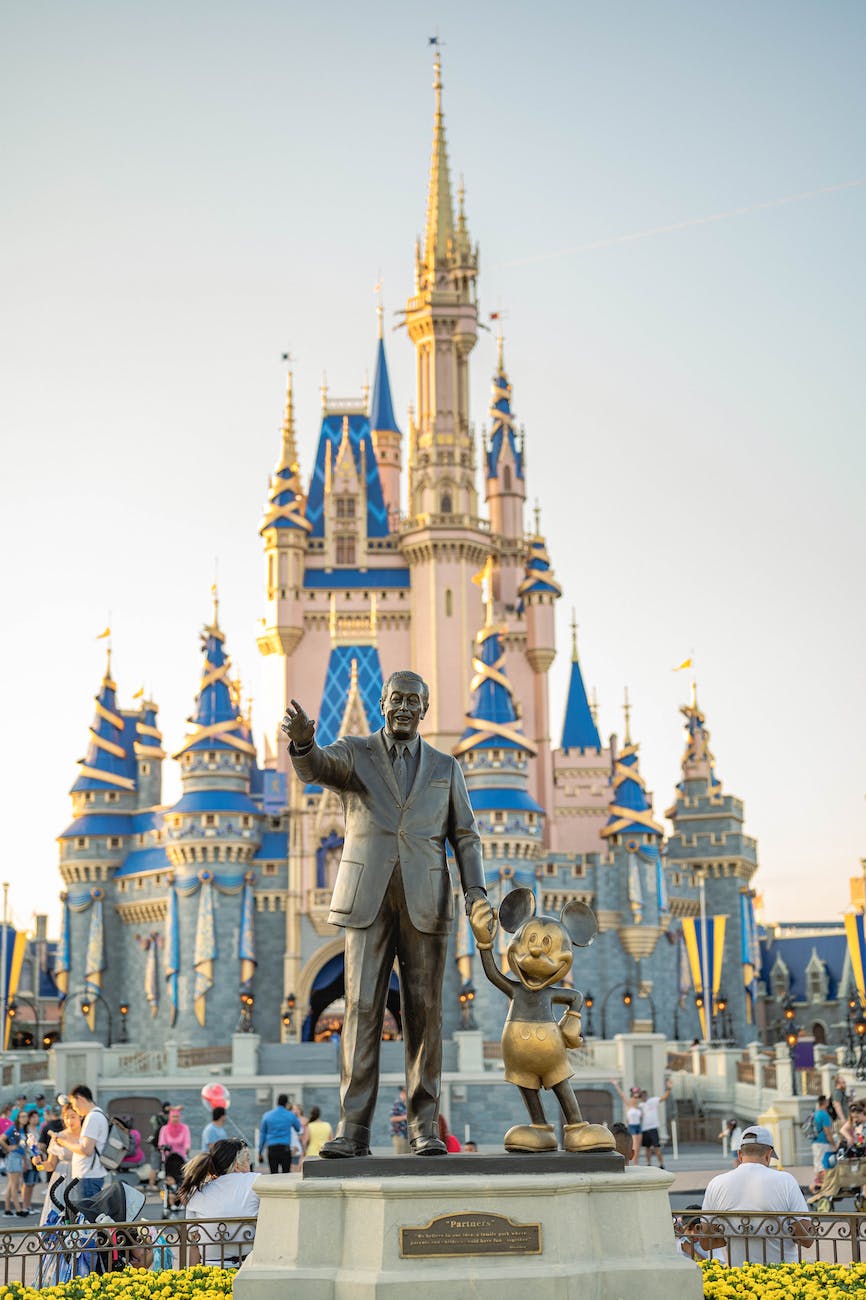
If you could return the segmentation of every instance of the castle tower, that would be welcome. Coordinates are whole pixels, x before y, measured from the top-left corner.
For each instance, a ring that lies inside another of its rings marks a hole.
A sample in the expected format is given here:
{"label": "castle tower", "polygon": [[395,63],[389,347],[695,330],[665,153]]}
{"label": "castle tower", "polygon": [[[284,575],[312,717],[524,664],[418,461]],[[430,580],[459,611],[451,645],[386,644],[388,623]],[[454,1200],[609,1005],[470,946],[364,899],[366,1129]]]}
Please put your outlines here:
{"label": "castle tower", "polygon": [[569,687],[559,748],[553,751],[553,806],[551,810],[551,848],[561,852],[597,853],[599,836],[606,821],[610,790],[610,752],[602,744],[594,714],[588,700],[578,654],[577,625],[572,620],[572,653]]}
{"label": "castle tower", "polygon": [[442,106],[441,64],[438,48],[434,66],[435,113],[424,247],[416,249],[415,292],[407,301],[406,327],[416,351],[416,413],[409,426],[409,491],[407,517],[401,532],[401,547],[412,574],[412,630],[411,663],[430,685],[431,699],[425,734],[438,747],[450,750],[462,735],[474,632],[482,621],[478,590],[471,582],[489,552],[487,525],[478,519],[474,438],[469,422],[468,358],[476,341],[478,325],[476,296],[477,253],[471,246],[462,198],[455,227]]}
{"label": "castle tower", "polygon": [[138,794],[137,805],[139,809],[153,808],[162,802],[162,765],[166,755],[162,747],[162,735],[157,725],[158,707],[153,701],[142,699],[135,729],[134,751],[137,771],[136,777]]}
{"label": "castle tower", "polygon": [[650,1029],[653,1020],[661,1028],[660,1011],[666,1014],[673,989],[660,990],[642,974],[641,962],[652,957],[660,937],[667,927],[669,911],[665,873],[661,853],[664,829],[654,820],[651,802],[639,766],[639,746],[632,741],[630,733],[630,706],[626,692],[624,744],[617,753],[612,742],[612,786],[607,823],[600,833],[610,848],[612,859],[600,870],[599,893],[604,911],[616,911],[619,915],[616,936],[624,952],[633,962],[631,977],[626,961],[625,979],[630,985],[635,1000],[629,1010],[634,1016],[631,1027]]}
{"label": "castle tower", "polygon": [[704,883],[707,916],[726,915],[723,963],[720,990],[727,1002],[726,1017],[731,1023],[723,1028],[717,1020],[717,1034],[729,1027],[736,1041],[744,1043],[757,1036],[754,1024],[754,955],[749,948],[754,929],[752,880],[757,868],[757,841],[744,834],[744,805],[741,799],[726,793],[716,772],[705,716],[698,705],[696,683],[692,682],[690,704],[681,708],[685,723],[685,747],[682,760],[682,777],[676,788],[675,801],[666,813],[674,827],[666,850],[674,881],[695,886]]}
{"label": "castle tower", "polygon": [[517,590],[523,577],[525,557],[524,508],[526,493],[523,439],[518,444],[511,407],[512,389],[505,370],[503,337],[500,329],[497,341],[497,367],[494,375],[490,412],[491,424],[485,458],[485,493],[490,516],[491,542],[495,559],[493,574],[493,591],[497,606],[508,619],[515,616],[518,600]]}
{"label": "castle tower", "polygon": [[[138,713],[119,710],[117,703],[117,686],[111,671],[111,651],[109,645],[105,670],[96,699],[86,755],[79,762],[79,774],[71,789],[73,821],[58,837],[61,873],[64,883],[64,925],[67,968],[65,984],[70,1000],[64,1012],[64,1037],[73,1038],[86,1032],[79,1018],[79,1000],[75,995],[88,991],[98,993],[106,1000],[114,1017],[124,994],[117,958],[116,917],[104,904],[110,880],[128,852],[137,829],[135,813],[138,805],[136,757],[134,751]],[[102,1005],[96,998],[86,1023],[90,1031],[104,1035],[107,1026]]]}
{"label": "castle tower", "polygon": [[534,796],[547,810],[553,807],[553,777],[549,720],[550,714],[548,673],[555,656],[555,602],[563,593],[553,573],[544,538],[539,532],[539,522],[536,517],[536,531],[530,541],[524,579],[518,588],[519,610],[523,614],[526,628],[526,657],[533,672],[531,700],[525,701],[524,716],[526,729],[536,745],[538,757],[534,770]]}
{"label": "castle tower", "polygon": [[302,596],[307,539],[311,526],[305,515],[306,503],[300,478],[294,426],[292,373],[290,368],[287,373],[286,405],[282,428],[280,455],[270,481],[269,500],[259,532],[264,541],[267,571],[267,611],[258,640],[260,653],[292,655],[304,634]]}
{"label": "castle tower", "polygon": [[[504,895],[518,884],[537,891],[537,874],[543,851],[544,809],[533,799],[528,790],[529,760],[535,755],[535,747],[524,735],[516,710],[513,690],[506,674],[506,659],[501,640],[502,627],[489,620],[487,625],[477,633],[470,709],[465,718],[465,729],[455,751],[463,769],[471,803],[477,819],[482,840],[486,882],[491,901],[498,906]],[[482,977],[475,1015],[488,1038],[499,1034],[506,1010],[503,1002]],[[457,971],[463,986],[472,980],[475,945],[465,916],[459,915],[455,951]],[[500,929],[496,940],[500,964],[507,965],[505,954],[509,936]],[[457,1003],[446,998],[446,1008]]]}
{"label": "castle tower", "polygon": [[388,514],[390,531],[397,532],[401,510],[401,502],[402,436],[394,415],[390,384],[383,337],[383,308],[380,302],[377,307],[378,327],[378,341],[370,410],[371,438],[377,461],[383,497]]}

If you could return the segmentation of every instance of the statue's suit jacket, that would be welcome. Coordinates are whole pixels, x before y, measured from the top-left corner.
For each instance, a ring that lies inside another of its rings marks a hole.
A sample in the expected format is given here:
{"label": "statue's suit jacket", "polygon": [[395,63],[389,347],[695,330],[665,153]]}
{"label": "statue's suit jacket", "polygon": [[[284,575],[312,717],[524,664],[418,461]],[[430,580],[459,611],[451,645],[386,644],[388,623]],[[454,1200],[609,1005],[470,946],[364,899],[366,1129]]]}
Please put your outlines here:
{"label": "statue's suit jacket", "polygon": [[293,767],[304,782],[323,785],[340,793],[345,815],[345,838],[329,914],[330,923],[351,928],[367,928],[377,916],[396,864],[400,863],[406,902],[412,923],[421,933],[442,934],[449,932],[453,916],[452,886],[446,859],[446,839],[453,849],[464,894],[471,888],[485,889],[481,844],[461,769],[454,757],[437,750],[421,739],[416,778],[404,803],[401,798],[382,730],[367,737],[347,736],[322,749],[316,745],[300,755],[290,746]]}

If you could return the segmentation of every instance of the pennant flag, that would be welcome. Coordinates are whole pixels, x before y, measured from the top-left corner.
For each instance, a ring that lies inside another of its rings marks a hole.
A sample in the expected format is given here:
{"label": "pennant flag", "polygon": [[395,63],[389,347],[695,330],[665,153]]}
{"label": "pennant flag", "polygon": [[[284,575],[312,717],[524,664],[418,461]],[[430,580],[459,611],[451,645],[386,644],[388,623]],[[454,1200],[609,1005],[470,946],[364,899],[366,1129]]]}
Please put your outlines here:
{"label": "pennant flag", "polygon": [[68,993],[69,976],[71,968],[71,930],[70,909],[66,896],[62,895],[63,906],[60,941],[56,952],[53,976],[61,1001]]}
{"label": "pennant flag", "polygon": [[746,1015],[747,1023],[754,1023],[754,1010],[757,993],[757,977],[760,966],[760,952],[754,910],[754,892],[748,889],[742,889],[740,895],[741,949],[741,960],[743,968],[743,982],[747,994],[746,1003]]}
{"label": "pennant flag", "polygon": [[692,658],[687,658],[671,671],[678,672],[692,667],[693,663]]}
{"label": "pennant flag", "polygon": [[132,699],[136,700],[144,697],[144,688],[142,687],[136,692],[132,695]]}
{"label": "pennant flag", "polygon": [[15,999],[27,945],[27,935],[25,931],[18,932],[9,924],[5,928],[6,946],[6,1003],[2,1010],[4,1025],[3,1048],[8,1049],[12,1023],[8,1011],[9,1003]]}
{"label": "pennant flag", "polygon": [[254,927],[255,903],[252,880],[246,878],[243,891],[239,937],[240,980],[241,986],[246,987],[252,983],[257,964]]}
{"label": "pennant flag", "polygon": [[[727,913],[705,918],[682,918],[683,935],[695,994],[702,998],[702,1006],[698,1008],[702,1031],[705,1039],[709,1038],[706,1016],[708,994],[713,1004],[720,988],[724,953],[724,942]],[[704,988],[704,969],[706,969],[709,989]]]}
{"label": "pennant flag", "polygon": [[864,981],[864,970],[866,970],[866,940],[864,940],[864,913],[847,913],[844,918],[849,953],[857,990],[862,1004],[866,1001],[866,981]]}
{"label": "pennant flag", "polygon": [[213,977],[214,965],[217,955],[213,898],[212,873],[203,872],[195,941],[194,960],[195,981],[194,996],[194,1008],[196,1017],[200,1025],[204,1026],[206,1022],[206,997],[214,982]]}
{"label": "pennant flag", "polygon": [[108,625],[103,632],[97,635],[95,639],[105,639],[111,637],[111,629]]}
{"label": "pennant flag", "polygon": [[176,887],[172,884],[169,889],[165,928],[165,946],[164,973],[168,987],[169,1005],[169,1025],[174,1026],[177,1016],[179,1000],[179,972],[180,950],[178,903]]}
{"label": "pennant flag", "polygon": [[[88,943],[85,960],[85,983],[87,988],[95,992],[101,991],[102,983],[102,974],[106,967],[102,895],[102,890],[95,891],[92,905]],[[89,1012],[86,1017],[91,1033],[95,1032],[97,1003],[95,998],[91,1003]]]}

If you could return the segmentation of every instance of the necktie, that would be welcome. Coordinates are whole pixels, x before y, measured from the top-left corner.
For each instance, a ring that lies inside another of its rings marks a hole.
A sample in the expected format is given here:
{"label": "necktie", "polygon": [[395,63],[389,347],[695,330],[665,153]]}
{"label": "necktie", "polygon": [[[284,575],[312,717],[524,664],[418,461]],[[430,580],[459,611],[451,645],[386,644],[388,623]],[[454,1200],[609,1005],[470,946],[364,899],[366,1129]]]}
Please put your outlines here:
{"label": "necktie", "polygon": [[402,803],[405,802],[407,795],[407,779],[408,775],[405,754],[405,747],[400,744],[396,744],[395,749],[393,768]]}

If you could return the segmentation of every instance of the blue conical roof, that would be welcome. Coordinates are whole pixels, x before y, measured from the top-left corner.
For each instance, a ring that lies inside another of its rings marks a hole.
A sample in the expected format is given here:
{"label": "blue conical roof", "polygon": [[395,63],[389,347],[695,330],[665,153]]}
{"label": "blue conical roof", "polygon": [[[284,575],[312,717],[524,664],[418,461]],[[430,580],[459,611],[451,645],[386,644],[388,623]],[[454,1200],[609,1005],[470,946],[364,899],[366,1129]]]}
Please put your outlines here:
{"label": "blue conical roof", "polygon": [[613,792],[609,807],[609,820],[599,834],[605,838],[615,835],[634,834],[649,834],[661,839],[664,830],[653,818],[651,805],[647,797],[645,783],[639,771],[638,754],[639,746],[627,739],[623,748],[616,756],[613,777]]}
{"label": "blue conical roof", "polygon": [[238,687],[229,677],[231,662],[225,651],[225,635],[218,624],[216,599],[212,624],[204,629],[202,636],[204,659],[200,689],[196,698],[194,711],[188,720],[193,727],[174,758],[190,751],[217,749],[233,749],[255,756],[255,749],[251,742],[248,723],[243,715]]}
{"label": "blue conical roof", "polygon": [[493,377],[493,388],[490,411],[491,421],[491,431],[487,454],[487,477],[498,477],[500,458],[507,439],[514,459],[516,476],[522,480],[524,476],[523,456],[517,445],[514,430],[514,421],[511,409],[512,388],[505,373],[501,338],[500,337],[497,370]]}
{"label": "blue conical roof", "polygon": [[376,363],[370,410],[370,425],[372,432],[391,431],[400,433],[394,414],[387,363],[384,345],[384,341],[380,336],[377,346]]}
{"label": "blue conical roof", "polygon": [[505,674],[505,656],[501,646],[499,626],[486,626],[476,635],[477,649],[473,664],[475,671],[469,687],[473,693],[466,720],[467,726],[459,744],[454,752],[459,755],[470,749],[485,748],[513,748],[535,753],[537,748],[524,737],[515,707],[512,688]]}
{"label": "blue conical roof", "polygon": [[310,525],[305,516],[305,500],[302,488],[294,430],[292,372],[288,371],[285,415],[283,420],[280,455],[269,485],[269,498],[260,529],[260,534],[273,527],[283,529],[287,528],[310,532]]}
{"label": "blue conical roof", "polygon": [[570,680],[560,749],[566,750],[577,749],[601,749],[601,741],[588,699],[575,646],[572,659]]}
{"label": "blue conical roof", "polygon": [[89,743],[86,756],[79,761],[79,775],[72,787],[71,793],[92,790],[113,790],[135,791],[135,762],[133,753],[134,731],[133,720],[121,716],[116,707],[116,684],[111,675],[110,649],[106,668],[95,702],[94,719],[89,730]]}

